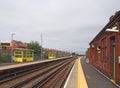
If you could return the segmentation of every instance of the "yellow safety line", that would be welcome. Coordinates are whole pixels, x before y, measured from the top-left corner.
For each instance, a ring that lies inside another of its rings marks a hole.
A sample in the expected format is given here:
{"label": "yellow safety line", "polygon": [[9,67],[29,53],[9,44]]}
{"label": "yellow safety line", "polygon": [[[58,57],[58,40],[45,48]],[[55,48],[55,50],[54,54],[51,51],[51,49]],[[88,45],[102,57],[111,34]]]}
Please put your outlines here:
{"label": "yellow safety line", "polygon": [[116,82],[116,69],[115,65],[116,67],[116,62],[115,57],[116,59],[115,55],[116,51],[115,53],[115,46],[114,49],[114,59],[113,57],[114,63],[113,62],[114,66],[114,78],[110,80],[111,82],[115,84]]}
{"label": "yellow safety line", "polygon": [[116,72],[116,66],[115,68],[116,64],[115,61],[116,63],[115,57],[116,59],[115,55],[116,51],[115,53],[115,46],[114,48],[114,84],[116,81],[115,82],[116,78],[116,74],[115,76],[116,73],[115,70]]}
{"label": "yellow safety line", "polygon": [[87,82],[86,82],[85,78],[82,67],[80,61],[80,57],[78,60],[78,88],[88,88]]}
{"label": "yellow safety line", "polygon": [[80,88],[80,60],[78,58],[78,88]]}

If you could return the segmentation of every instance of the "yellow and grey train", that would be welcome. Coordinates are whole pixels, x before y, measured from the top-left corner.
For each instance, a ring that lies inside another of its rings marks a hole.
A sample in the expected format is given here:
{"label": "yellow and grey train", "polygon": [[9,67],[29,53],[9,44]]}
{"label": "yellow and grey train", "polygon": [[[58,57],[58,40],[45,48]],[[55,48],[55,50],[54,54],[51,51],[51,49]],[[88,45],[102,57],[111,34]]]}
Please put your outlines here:
{"label": "yellow and grey train", "polygon": [[48,59],[55,59],[56,57],[56,55],[54,54],[48,54]]}
{"label": "yellow and grey train", "polygon": [[30,49],[25,49],[17,48],[13,50],[13,61],[15,62],[19,62],[28,61],[26,62],[30,61],[33,61],[34,59],[34,51]]}

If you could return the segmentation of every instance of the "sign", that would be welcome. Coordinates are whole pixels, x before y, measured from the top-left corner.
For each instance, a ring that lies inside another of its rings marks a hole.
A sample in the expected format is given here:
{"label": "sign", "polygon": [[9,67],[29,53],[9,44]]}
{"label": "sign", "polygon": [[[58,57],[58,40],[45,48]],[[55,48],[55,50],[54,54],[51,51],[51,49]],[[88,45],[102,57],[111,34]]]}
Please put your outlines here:
{"label": "sign", "polygon": [[118,62],[120,65],[120,56],[118,56]]}

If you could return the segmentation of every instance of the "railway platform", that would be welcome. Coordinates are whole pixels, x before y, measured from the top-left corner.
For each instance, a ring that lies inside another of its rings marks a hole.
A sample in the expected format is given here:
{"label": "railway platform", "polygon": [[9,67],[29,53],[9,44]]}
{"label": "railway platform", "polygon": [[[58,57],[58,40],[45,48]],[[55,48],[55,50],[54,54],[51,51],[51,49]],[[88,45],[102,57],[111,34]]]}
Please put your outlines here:
{"label": "railway platform", "polygon": [[80,64],[80,60],[82,58],[77,59],[73,67],[73,68],[70,73],[67,80],[64,88],[88,88],[88,87],[84,74],[81,63]]}
{"label": "railway platform", "polygon": [[[69,77],[68,75],[67,80],[64,86],[64,88],[120,88],[119,86],[117,86],[111,82],[97,71],[93,66],[88,63],[86,63],[86,62],[81,56],[80,58],[75,60],[75,63],[71,71],[70,72]],[[45,61],[40,61],[28,63],[17,64],[13,65],[8,64],[7,66],[4,66],[4,63],[3,66],[0,66],[0,70],[13,68],[16,67],[27,65],[33,64],[37,63],[48,62],[49,60]]]}
{"label": "railway platform", "polygon": [[66,84],[64,88],[120,88],[119,86],[117,86],[111,82],[97,71],[97,70],[88,63],[86,63],[86,61],[82,58],[78,58],[80,59],[77,59],[75,64],[67,80]]}

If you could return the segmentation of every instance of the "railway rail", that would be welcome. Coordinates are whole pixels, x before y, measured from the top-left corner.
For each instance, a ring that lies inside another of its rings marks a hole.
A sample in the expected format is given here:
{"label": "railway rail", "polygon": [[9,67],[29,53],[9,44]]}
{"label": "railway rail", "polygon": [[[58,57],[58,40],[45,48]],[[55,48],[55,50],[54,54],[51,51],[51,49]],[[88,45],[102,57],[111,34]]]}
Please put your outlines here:
{"label": "railway rail", "polygon": [[[69,72],[72,67],[74,63],[75,58],[69,58],[62,60],[58,60],[39,64],[40,65],[36,64],[38,65],[33,65],[33,67],[29,66],[23,68],[24,67],[20,67],[18,71],[17,72],[15,68],[12,68],[15,70],[9,71],[11,72],[7,71],[6,72],[7,74],[0,76],[0,88],[49,88],[47,87],[52,88],[62,88]],[[0,71],[0,74],[5,73],[4,71]],[[29,67],[29,70],[28,68]]]}

